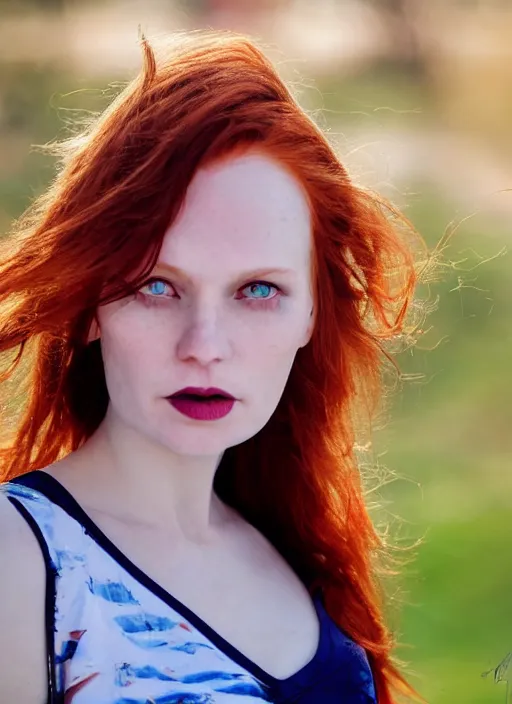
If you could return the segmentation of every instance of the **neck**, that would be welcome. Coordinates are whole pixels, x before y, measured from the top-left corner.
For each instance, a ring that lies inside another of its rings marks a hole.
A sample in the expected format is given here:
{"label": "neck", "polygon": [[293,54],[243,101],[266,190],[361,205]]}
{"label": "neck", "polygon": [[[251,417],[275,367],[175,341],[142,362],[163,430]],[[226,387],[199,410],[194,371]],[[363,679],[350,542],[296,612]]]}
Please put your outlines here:
{"label": "neck", "polygon": [[63,461],[72,471],[66,473],[66,481],[82,502],[95,510],[112,515],[130,523],[143,523],[172,536],[173,540],[185,543],[206,544],[214,542],[222,528],[236,519],[236,512],[222,502],[212,489],[215,472],[222,456],[178,455],[129,428],[112,414],[109,407],[105,418],[97,430],[85,444]]}

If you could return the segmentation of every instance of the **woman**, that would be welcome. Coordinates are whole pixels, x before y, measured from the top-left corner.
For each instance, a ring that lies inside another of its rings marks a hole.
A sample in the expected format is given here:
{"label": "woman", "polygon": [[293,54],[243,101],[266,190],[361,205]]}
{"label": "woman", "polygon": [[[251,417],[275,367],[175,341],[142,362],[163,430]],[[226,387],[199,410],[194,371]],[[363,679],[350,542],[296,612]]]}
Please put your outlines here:
{"label": "woman", "polygon": [[85,132],[61,145],[62,166],[52,185],[17,224],[2,251],[0,285],[0,346],[5,362],[3,390],[14,401],[3,409],[2,499],[0,513],[3,578],[0,584],[0,701],[138,704],[144,702],[330,702],[391,704],[399,692],[424,701],[405,680],[392,657],[393,639],[384,622],[378,576],[386,570],[376,559],[385,549],[369,518],[354,450],[356,422],[377,403],[383,339],[400,337],[417,278],[412,254],[388,216],[385,204],[352,183],[324,136],[297,104],[263,53],[244,36],[202,31],[157,54],[143,37],[144,70]]}

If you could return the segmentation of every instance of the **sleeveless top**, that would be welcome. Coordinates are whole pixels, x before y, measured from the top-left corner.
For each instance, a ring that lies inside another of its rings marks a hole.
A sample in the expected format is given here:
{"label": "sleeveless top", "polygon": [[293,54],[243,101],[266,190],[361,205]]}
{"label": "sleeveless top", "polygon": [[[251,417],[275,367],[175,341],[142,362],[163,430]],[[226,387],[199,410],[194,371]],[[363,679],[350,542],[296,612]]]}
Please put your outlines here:
{"label": "sleeveless top", "polygon": [[41,547],[47,568],[46,619],[48,686],[48,704],[211,704],[254,704],[263,702],[307,704],[377,704],[373,678],[366,651],[339,628],[326,612],[319,590],[312,595],[320,624],[320,636],[317,650],[311,661],[286,680],[277,679],[246,657],[193,612],[133,564],[108,538],[60,483],[41,469],[1,485],[1,490],[30,525]]}

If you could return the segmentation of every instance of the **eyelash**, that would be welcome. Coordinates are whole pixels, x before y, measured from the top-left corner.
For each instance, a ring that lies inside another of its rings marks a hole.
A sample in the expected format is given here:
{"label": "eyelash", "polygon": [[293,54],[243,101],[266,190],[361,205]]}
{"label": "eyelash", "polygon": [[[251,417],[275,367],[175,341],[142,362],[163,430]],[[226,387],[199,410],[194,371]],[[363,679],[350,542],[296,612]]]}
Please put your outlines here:
{"label": "eyelash", "polygon": [[[262,299],[241,298],[246,301],[247,301],[249,306],[257,305],[258,309],[264,309],[269,308],[276,304],[283,292],[281,288],[276,285],[266,281],[260,280],[252,281],[242,287],[242,290],[250,286],[257,284],[261,284],[275,289],[277,293],[270,298]],[[136,297],[141,297],[143,301],[149,305],[160,305],[161,301],[157,299],[172,300],[163,296],[164,295],[157,296],[145,294],[141,292],[141,289],[146,287],[157,281],[162,282],[167,285],[172,287],[171,283],[165,279],[157,277],[153,277],[146,282],[136,293]]]}

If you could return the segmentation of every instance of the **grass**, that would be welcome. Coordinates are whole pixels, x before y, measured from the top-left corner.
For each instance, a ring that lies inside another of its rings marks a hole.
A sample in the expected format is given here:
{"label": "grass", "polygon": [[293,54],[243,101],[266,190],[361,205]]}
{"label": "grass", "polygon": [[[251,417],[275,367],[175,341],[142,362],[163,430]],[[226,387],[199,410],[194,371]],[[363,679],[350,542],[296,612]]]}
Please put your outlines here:
{"label": "grass", "polygon": [[[510,404],[512,381],[509,364],[512,357],[512,301],[510,282],[512,267],[508,231],[489,217],[485,223],[469,222],[459,229],[446,256],[455,262],[467,257],[462,267],[466,270],[486,259],[471,272],[447,267],[444,280],[432,288],[441,296],[438,310],[430,316],[432,350],[414,349],[398,358],[402,370],[425,373],[425,380],[415,384],[406,383],[394,399],[387,427],[377,435],[377,450],[385,464],[396,472],[399,478],[379,491],[389,510],[403,519],[400,531],[409,544],[421,536],[422,542],[415,550],[416,559],[404,569],[403,585],[405,590],[400,641],[410,646],[396,652],[418,674],[410,680],[431,703],[506,704],[506,682],[493,682],[493,673],[483,678],[482,672],[496,668],[512,648],[512,495]],[[450,218],[450,205],[431,187],[423,185],[408,214],[431,246],[438,240]]]}

